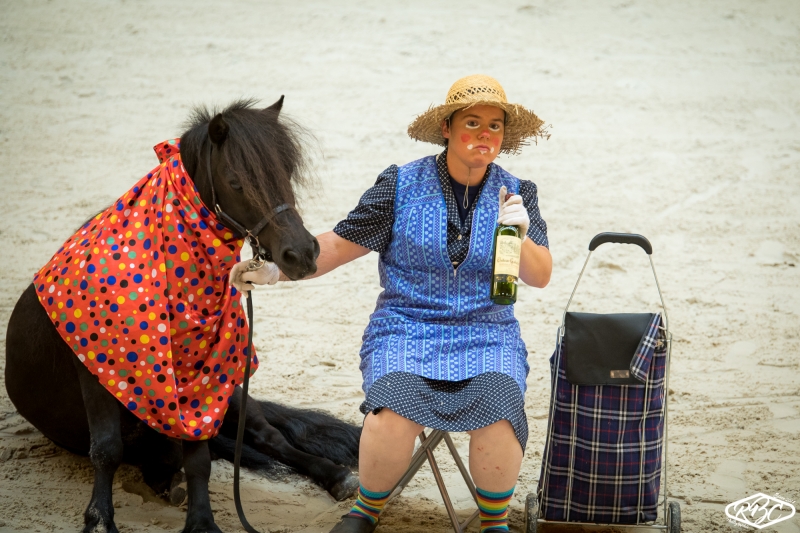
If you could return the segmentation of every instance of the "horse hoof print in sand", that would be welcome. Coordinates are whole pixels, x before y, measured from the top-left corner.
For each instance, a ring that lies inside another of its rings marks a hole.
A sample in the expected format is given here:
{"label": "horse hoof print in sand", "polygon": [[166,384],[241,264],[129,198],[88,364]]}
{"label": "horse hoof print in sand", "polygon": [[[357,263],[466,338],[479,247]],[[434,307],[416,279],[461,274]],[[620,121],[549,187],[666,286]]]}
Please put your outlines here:
{"label": "horse hoof print in sand", "polygon": [[[57,444],[73,452],[89,456],[95,469],[93,494],[85,513],[85,531],[115,531],[111,481],[122,460],[140,465],[145,483],[176,505],[189,496],[185,531],[216,531],[208,493],[211,453],[232,460],[243,396],[240,386],[248,357],[254,371],[258,363],[255,353],[247,353],[248,325],[236,290],[227,279],[246,239],[293,280],[315,273],[319,247],[294,208],[294,184],[303,181],[303,147],[294,127],[279,118],[284,97],[265,109],[254,109],[252,101],[237,101],[218,114],[197,108],[182,137],[155,146],[160,164],[111,205],[80,227],[39,272],[15,306],[7,329],[5,378],[8,395],[21,415]],[[246,409],[244,466],[268,470],[278,461],[308,476],[338,499],[348,498],[359,485],[349,467],[357,464],[360,429],[324,414],[251,399]]]}

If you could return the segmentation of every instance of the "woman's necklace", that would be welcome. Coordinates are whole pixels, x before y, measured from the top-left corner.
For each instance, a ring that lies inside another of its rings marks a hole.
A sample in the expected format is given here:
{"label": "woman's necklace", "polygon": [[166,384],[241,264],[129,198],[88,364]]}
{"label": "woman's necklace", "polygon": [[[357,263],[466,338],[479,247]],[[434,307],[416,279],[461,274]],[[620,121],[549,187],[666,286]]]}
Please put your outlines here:
{"label": "woman's necklace", "polygon": [[463,202],[462,204],[465,211],[468,209],[469,203],[469,186],[470,180],[471,168],[469,168],[468,171],[468,180],[466,185],[466,189],[464,195]]}

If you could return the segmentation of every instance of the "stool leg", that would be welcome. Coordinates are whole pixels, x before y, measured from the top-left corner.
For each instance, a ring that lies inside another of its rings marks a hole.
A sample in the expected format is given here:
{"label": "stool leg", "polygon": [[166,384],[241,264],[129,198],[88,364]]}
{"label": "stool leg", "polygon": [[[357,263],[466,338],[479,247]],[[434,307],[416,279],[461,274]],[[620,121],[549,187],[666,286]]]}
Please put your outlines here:
{"label": "stool leg", "polygon": [[449,434],[445,433],[444,439],[455,462],[477,505],[477,497],[475,485],[468,470],[464,464]]}
{"label": "stool leg", "polygon": [[390,501],[400,494],[424,463],[427,457],[425,451],[429,448],[437,446],[443,437],[434,430],[427,438],[423,429],[420,435],[421,445],[413,456],[407,471],[392,490],[389,501]]}
{"label": "stool leg", "polygon": [[424,463],[426,459],[429,463],[455,533],[464,533],[466,529],[479,515],[479,509],[472,513],[464,522],[460,522],[451,501],[433,452],[436,447],[444,440],[460,471],[460,472],[477,504],[477,498],[475,486],[468,471],[460,457],[451,438],[447,432],[442,430],[432,430],[427,436],[424,431],[420,433],[419,438],[421,443],[414,455],[407,471],[392,490],[389,500],[390,501],[400,494]]}
{"label": "stool leg", "polygon": [[[456,448],[448,432],[444,434],[444,439],[453,458],[463,478],[471,493],[477,506],[477,497],[475,485]],[[462,525],[464,529],[474,520],[479,516],[480,509],[478,509],[471,514]]]}
{"label": "stool leg", "polygon": [[464,530],[461,525],[456,514],[445,485],[444,481],[433,453],[432,446],[425,449],[426,455],[441,495],[449,517],[456,533],[463,533]]}

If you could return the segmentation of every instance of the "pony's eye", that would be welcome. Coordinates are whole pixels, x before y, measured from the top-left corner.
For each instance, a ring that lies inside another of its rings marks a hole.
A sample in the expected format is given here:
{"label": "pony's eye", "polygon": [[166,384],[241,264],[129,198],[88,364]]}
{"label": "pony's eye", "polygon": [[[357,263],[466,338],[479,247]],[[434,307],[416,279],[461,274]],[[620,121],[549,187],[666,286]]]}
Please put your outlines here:
{"label": "pony's eye", "polygon": [[242,187],[241,184],[236,181],[233,181],[233,180],[229,182],[230,186],[233,190],[240,191],[242,191]]}

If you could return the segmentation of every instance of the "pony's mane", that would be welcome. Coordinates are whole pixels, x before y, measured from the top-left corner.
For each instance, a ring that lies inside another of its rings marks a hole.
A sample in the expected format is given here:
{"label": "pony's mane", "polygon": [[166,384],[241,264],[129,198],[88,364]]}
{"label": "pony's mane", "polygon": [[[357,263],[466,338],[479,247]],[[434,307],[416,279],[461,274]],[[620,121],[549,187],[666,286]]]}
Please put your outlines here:
{"label": "pony's mane", "polygon": [[[194,179],[200,166],[205,164],[205,146],[208,141],[208,123],[220,112],[229,127],[229,133],[221,148],[229,170],[241,183],[244,194],[251,205],[265,213],[270,212],[281,203],[282,199],[291,198],[293,186],[306,187],[311,179],[308,162],[304,154],[304,149],[310,135],[297,124],[273,111],[253,108],[258,101],[251,99],[242,99],[234,102],[220,111],[216,108],[196,107],[185,125],[185,131],[181,136],[181,154],[184,165],[190,176]],[[203,190],[207,185],[195,182],[198,189]]]}

